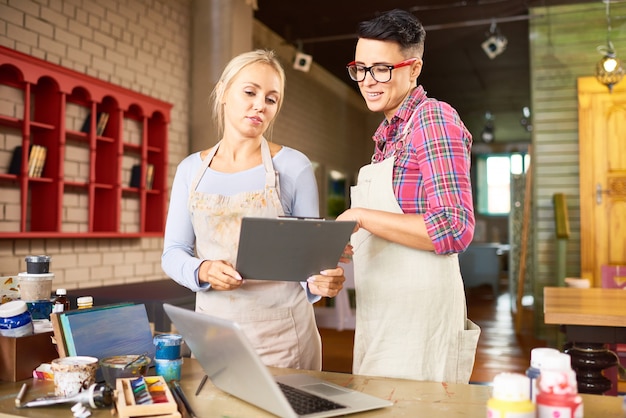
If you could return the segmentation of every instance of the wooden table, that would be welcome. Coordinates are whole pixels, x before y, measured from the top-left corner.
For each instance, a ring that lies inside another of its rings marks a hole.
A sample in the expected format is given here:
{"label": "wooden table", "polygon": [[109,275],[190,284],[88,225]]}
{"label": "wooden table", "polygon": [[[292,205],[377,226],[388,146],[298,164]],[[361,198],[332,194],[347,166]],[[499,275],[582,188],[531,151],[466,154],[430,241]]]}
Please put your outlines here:
{"label": "wooden table", "polygon": [[[491,394],[491,387],[471,384],[447,384],[375,377],[357,376],[342,373],[318,372],[270,368],[274,375],[298,372],[309,373],[337,384],[355,389],[393,401],[394,405],[384,409],[351,415],[367,417],[403,417],[420,418],[463,416],[473,418],[484,418],[486,414],[486,404]],[[204,372],[195,359],[185,358],[182,373],[181,385],[189,400],[192,407],[199,417],[227,416],[232,418],[265,417],[274,416],[221,391],[208,382],[198,396],[193,396]],[[25,409],[15,409],[14,399],[24,381],[31,385],[24,401],[30,400],[53,391],[53,382],[25,380],[21,382],[0,384],[0,418],[13,417],[50,418],[71,416],[70,405],[61,405],[52,407]],[[592,395],[582,395],[584,403],[585,417],[622,418],[621,398]],[[111,412],[107,409],[93,410],[92,418],[112,417]]]}
{"label": "wooden table", "polygon": [[616,389],[609,379],[602,375],[602,370],[616,365],[616,356],[607,350],[606,344],[626,343],[626,291],[621,289],[553,287],[544,287],[544,320],[546,324],[552,324],[563,325],[568,343],[567,351],[572,357],[572,365],[576,371],[580,392],[601,394],[602,393],[616,394]]}

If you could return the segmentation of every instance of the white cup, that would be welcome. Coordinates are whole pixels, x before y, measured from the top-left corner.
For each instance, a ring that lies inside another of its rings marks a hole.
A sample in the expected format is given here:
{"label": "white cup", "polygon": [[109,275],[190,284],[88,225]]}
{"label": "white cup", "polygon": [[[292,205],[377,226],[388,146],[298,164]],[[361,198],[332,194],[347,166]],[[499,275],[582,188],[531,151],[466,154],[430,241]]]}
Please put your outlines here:
{"label": "white cup", "polygon": [[71,397],[88,388],[95,383],[96,372],[98,365],[98,358],[87,356],[71,356],[62,358],[54,359],[51,363],[51,368],[54,376],[55,392],[55,396],[66,397]]}

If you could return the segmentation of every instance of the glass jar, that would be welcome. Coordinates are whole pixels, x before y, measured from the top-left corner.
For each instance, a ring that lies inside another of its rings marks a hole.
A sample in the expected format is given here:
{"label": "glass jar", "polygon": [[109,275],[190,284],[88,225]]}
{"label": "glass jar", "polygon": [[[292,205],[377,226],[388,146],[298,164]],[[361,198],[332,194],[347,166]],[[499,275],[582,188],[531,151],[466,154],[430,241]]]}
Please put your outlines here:
{"label": "glass jar", "polygon": [[53,312],[64,312],[70,310],[70,304],[69,300],[66,295],[67,295],[67,290],[63,288],[56,289],[56,297],[54,301]]}

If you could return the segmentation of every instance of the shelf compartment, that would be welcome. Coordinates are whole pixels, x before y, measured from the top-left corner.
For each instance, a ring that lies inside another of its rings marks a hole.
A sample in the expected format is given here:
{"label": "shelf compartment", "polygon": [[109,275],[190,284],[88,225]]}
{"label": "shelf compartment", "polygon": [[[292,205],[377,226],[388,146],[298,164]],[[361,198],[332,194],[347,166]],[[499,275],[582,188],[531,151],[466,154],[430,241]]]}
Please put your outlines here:
{"label": "shelf compartment", "polygon": [[[166,209],[168,161],[167,156],[168,128],[172,105],[151,97],[7,48],[0,46],[0,157],[5,154],[4,161],[10,161],[14,148],[30,150],[35,145],[47,148],[42,172],[29,176],[29,155],[22,155],[20,168],[10,174],[8,165],[0,168],[0,207],[3,211],[0,220],[0,238],[91,237],[162,237]],[[137,188],[129,188],[132,165],[139,166],[143,176],[153,170],[152,184],[146,184],[145,178]]]}

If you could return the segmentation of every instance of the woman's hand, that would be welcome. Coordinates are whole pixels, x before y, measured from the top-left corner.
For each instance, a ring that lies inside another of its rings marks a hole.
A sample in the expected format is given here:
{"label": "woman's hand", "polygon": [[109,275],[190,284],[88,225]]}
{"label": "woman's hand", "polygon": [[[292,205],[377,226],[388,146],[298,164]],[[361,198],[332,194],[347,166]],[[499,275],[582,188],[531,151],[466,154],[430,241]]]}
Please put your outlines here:
{"label": "woman's hand", "polygon": [[347,244],[340,258],[339,262],[344,263],[349,263],[352,261],[352,257],[354,253],[353,248],[351,244]]}
{"label": "woman's hand", "polygon": [[206,282],[210,284],[212,289],[225,291],[239,288],[244,282],[240,275],[229,262],[221,260],[206,260],[201,263],[198,274],[198,278],[200,282]]}
{"label": "woman's hand", "polygon": [[324,270],[318,275],[311,276],[307,280],[309,289],[312,294],[328,297],[335,297],[343,287],[343,283],[346,281],[343,268],[338,266],[337,268]]}

